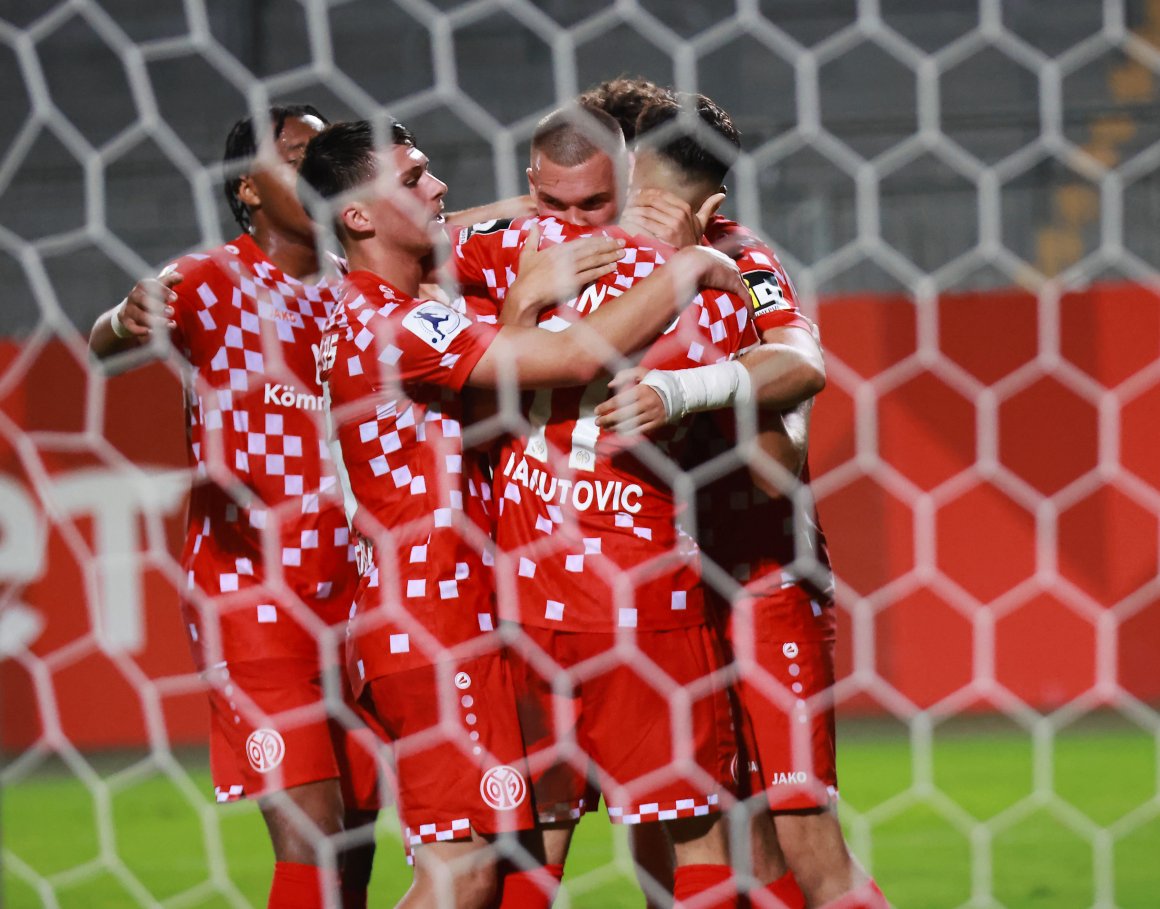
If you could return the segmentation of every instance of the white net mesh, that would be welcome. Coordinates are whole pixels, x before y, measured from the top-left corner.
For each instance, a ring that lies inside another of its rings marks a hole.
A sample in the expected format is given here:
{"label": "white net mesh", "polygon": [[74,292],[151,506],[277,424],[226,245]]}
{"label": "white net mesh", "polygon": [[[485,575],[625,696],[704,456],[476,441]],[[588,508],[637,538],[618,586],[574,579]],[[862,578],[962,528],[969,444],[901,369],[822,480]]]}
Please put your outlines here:
{"label": "white net mesh", "polygon": [[[177,608],[186,486],[176,362],[113,379],[90,367],[84,337],[95,317],[166,260],[232,237],[220,196],[222,135],[233,118],[280,100],[314,102],[333,120],[389,112],[411,126],[458,209],[521,192],[529,137],[540,116],[594,82],[627,72],[711,96],[735,116],[746,149],[730,177],[729,214],[771,239],[824,339],[829,383],[813,418],[813,487],[838,578],[842,815],[852,846],[898,906],[1153,906],[1160,835],[1158,531],[1160,488],[1153,429],[1160,414],[1156,218],[1160,203],[1160,5],[1152,0],[963,2],[739,0],[735,3],[478,0],[171,2],[7,0],[0,20],[0,281],[7,290],[0,321],[0,677],[4,692],[4,899],[9,906],[260,905],[269,879],[268,843],[253,808],[211,804],[205,768],[203,686],[187,660]],[[576,904],[635,904],[627,848],[592,816],[571,860],[567,896]],[[373,894],[385,901],[406,889],[398,823],[385,811]]]}

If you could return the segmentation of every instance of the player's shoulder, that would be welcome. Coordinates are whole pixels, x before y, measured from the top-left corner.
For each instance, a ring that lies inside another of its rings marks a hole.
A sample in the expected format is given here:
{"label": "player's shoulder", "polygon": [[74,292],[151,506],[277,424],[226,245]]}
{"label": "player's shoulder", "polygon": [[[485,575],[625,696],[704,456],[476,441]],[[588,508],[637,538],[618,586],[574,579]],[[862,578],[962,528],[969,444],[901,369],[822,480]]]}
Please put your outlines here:
{"label": "player's shoulder", "polygon": [[707,226],[705,236],[709,243],[735,260],[749,289],[754,313],[758,315],[776,309],[791,309],[797,306],[797,291],[773,248],[750,228],[720,216],[715,216]]}
{"label": "player's shoulder", "polygon": [[394,323],[423,337],[432,334],[440,338],[459,331],[474,321],[462,296],[449,300],[436,299],[423,295],[413,296],[398,289],[374,273],[367,271],[355,271],[345,276],[340,292],[335,321],[339,325],[358,325],[371,329],[384,322]]}
{"label": "player's shoulder", "polygon": [[221,297],[228,289],[239,285],[240,280],[250,269],[247,264],[255,255],[262,256],[250,237],[243,235],[235,240],[208,249],[187,253],[168,263],[160,270],[159,277],[175,272],[180,273],[183,280],[173,287],[179,298],[186,297],[199,305],[206,305]]}
{"label": "player's shoulder", "polygon": [[226,274],[222,267],[222,258],[229,254],[224,252],[225,245],[206,250],[187,253],[169,262],[161,269],[159,277],[175,272],[182,274],[184,289],[190,289],[207,280],[225,278]]}
{"label": "player's shoulder", "polygon": [[784,273],[784,269],[774,249],[752,229],[739,223],[717,215],[706,225],[705,238],[715,248],[725,253],[735,260],[743,272],[749,268],[765,269]]}
{"label": "player's shoulder", "polygon": [[341,283],[337,289],[338,307],[346,313],[357,312],[364,312],[388,317],[401,308],[418,302],[413,297],[399,290],[378,275],[366,270],[354,270],[343,276]]}

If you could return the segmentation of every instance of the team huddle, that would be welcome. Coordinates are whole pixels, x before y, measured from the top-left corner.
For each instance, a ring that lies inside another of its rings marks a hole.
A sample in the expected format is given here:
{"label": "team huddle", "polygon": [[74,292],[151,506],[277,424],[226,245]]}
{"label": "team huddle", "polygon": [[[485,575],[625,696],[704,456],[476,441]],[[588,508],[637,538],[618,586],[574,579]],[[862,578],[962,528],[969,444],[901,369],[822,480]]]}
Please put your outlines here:
{"label": "team huddle", "polygon": [[[886,907],[886,900],[847,850],[838,821],[832,684],[835,626],[829,563],[805,484],[810,406],[826,380],[818,338],[774,252],[747,228],[716,214],[739,139],[730,117],[707,97],[682,95],[642,80],[613,79],[542,119],[532,138],[528,195],[459,213],[444,213],[445,186],[404,124],[330,123],[312,106],[272,107],[268,122],[240,120],[226,141],[226,197],[244,233],[226,245],[180,259],[97,320],[89,343],[97,357],[172,346],[185,361],[188,442],[195,475],[184,556],[184,623],[212,704],[211,767],[217,800],[257,798],[275,851],[270,907],[367,906],[376,814],[385,798],[396,803],[414,881],[399,906],[548,907],[559,888],[574,827],[603,800],[610,820],[628,825],[640,884],[651,906]],[[332,229],[343,258],[319,256],[316,235]]]}

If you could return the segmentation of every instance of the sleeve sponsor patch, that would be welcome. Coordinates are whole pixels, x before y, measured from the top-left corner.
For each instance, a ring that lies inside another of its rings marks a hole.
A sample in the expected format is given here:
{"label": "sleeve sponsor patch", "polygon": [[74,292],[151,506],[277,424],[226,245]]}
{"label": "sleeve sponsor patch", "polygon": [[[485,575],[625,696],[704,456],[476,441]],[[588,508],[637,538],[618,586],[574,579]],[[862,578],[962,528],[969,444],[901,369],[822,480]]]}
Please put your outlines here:
{"label": "sleeve sponsor patch", "polygon": [[792,305],[788,299],[776,274],[770,271],[749,271],[742,276],[748,287],[754,314],[759,315],[767,312],[790,309]]}
{"label": "sleeve sponsor patch", "polygon": [[446,352],[455,338],[472,323],[470,319],[441,303],[429,301],[421,304],[409,311],[402,321],[403,326],[441,354]]}
{"label": "sleeve sponsor patch", "polygon": [[479,222],[461,230],[459,237],[459,244],[463,245],[471,236],[491,234],[507,229],[512,223],[512,219],[494,219],[489,221]]}

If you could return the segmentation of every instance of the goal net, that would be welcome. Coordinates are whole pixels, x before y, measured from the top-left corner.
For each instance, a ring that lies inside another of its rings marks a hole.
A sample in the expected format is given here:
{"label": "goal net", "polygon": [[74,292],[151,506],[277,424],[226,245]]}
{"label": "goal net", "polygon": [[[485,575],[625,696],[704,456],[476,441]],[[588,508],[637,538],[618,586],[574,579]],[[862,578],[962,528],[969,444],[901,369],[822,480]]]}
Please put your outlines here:
{"label": "goal net", "polygon": [[[206,756],[205,684],[189,659],[178,603],[186,581],[180,562],[189,486],[178,357],[112,377],[89,359],[87,334],[97,316],[178,255],[223,244],[237,233],[222,202],[221,144],[233,120],[277,102],[312,103],[331,120],[392,115],[412,129],[457,210],[524,193],[529,140],[539,118],[597,82],[625,74],[710,96],[734,117],[745,149],[729,175],[725,213],[769,239],[821,336],[828,375],[810,426],[811,486],[836,573],[840,814],[853,850],[898,907],[1153,907],[1160,844],[1160,471],[1155,427],[1160,424],[1160,4],[1154,0],[734,0],[329,0],[7,0],[0,13],[0,436],[0,725],[3,904],[11,906],[263,906],[271,865],[267,838],[253,805],[214,805]],[[594,812],[581,823],[561,903],[638,905],[626,838]],[[397,820],[384,810],[371,901],[398,898],[409,882]],[[682,479],[690,490],[709,475],[694,471]]]}

